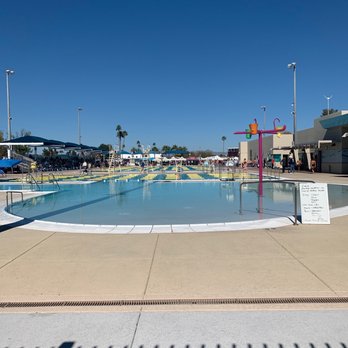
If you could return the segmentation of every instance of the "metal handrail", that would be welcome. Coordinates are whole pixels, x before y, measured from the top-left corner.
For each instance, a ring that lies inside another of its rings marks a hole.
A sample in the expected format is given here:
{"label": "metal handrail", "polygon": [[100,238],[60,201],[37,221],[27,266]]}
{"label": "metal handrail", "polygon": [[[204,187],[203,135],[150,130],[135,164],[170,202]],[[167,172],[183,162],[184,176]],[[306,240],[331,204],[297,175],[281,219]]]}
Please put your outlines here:
{"label": "metal handrail", "polygon": [[[302,183],[300,182],[307,183],[315,183],[314,181],[310,180],[263,180],[262,183],[287,183],[292,184],[294,188],[293,193],[294,191],[294,225],[297,225],[297,197],[297,183]],[[242,187],[243,185],[252,184],[259,184],[262,182],[258,181],[249,181],[247,182],[241,182],[240,185],[240,214],[242,214],[243,207],[242,206]],[[258,207],[258,212],[260,213],[261,212],[260,207]],[[259,202],[260,204],[260,199]]]}
{"label": "metal handrail", "polygon": [[41,189],[38,183],[32,174],[28,173],[26,176],[26,182],[29,182],[32,186],[31,185],[31,190],[34,191],[33,186],[34,183],[36,187],[38,188],[36,189],[40,191]]}
{"label": "metal handrail", "polygon": [[219,180],[224,181],[235,181],[236,166],[227,166],[220,164],[218,164],[217,168],[218,170]]}
{"label": "metal handrail", "polygon": [[22,195],[21,196],[21,201],[23,204],[23,192],[19,191],[15,191],[11,190],[10,191],[6,191],[6,208],[8,211],[9,203],[9,195],[10,193],[11,202],[11,206],[13,203],[13,195],[14,193]]}
{"label": "metal handrail", "polygon": [[[49,183],[50,182],[52,182],[54,185],[55,183],[58,188],[58,190],[60,190],[60,186],[56,178],[53,173],[49,173],[48,175],[49,179]],[[50,181],[50,177],[52,177],[52,180]]]}

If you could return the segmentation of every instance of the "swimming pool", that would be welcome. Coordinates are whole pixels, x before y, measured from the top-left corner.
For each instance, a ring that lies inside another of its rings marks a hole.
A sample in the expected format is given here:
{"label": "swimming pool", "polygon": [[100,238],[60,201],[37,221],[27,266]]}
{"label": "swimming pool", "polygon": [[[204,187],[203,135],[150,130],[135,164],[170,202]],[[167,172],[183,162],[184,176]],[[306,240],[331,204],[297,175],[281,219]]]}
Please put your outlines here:
{"label": "swimming pool", "polygon": [[[26,200],[24,204],[16,203],[10,209],[10,213],[33,220],[37,220],[79,224],[112,225],[139,225],[194,224],[232,222],[274,218],[294,215],[292,185],[285,183],[270,183],[264,184],[264,195],[262,199],[262,213],[258,212],[257,184],[247,184],[243,190],[243,214],[240,214],[240,198],[239,183],[235,182],[159,182],[119,181],[109,180],[102,182],[80,185],[62,185],[61,190],[51,194],[37,197]],[[348,205],[348,186],[336,185],[329,185],[329,195],[330,209]]]}

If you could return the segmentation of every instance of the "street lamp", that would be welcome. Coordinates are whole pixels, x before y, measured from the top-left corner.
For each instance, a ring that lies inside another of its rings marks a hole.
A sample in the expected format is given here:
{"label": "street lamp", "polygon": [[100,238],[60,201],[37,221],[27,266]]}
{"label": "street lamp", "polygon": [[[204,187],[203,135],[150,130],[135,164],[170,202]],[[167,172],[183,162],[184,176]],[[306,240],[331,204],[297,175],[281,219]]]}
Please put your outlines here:
{"label": "street lamp", "polygon": [[295,147],[296,139],[296,117],[297,113],[296,108],[296,64],[297,63],[293,62],[289,64],[288,63],[288,68],[293,70],[293,86],[294,90],[293,94],[293,148]]}
{"label": "street lamp", "polygon": [[[11,140],[12,139],[11,126],[11,121],[10,104],[10,95],[9,80],[9,76],[15,73],[13,72],[15,71],[7,69],[5,72],[6,74],[6,82],[7,100],[7,109],[8,127],[8,131],[7,140]],[[11,150],[12,150],[11,146],[9,146],[8,151],[8,158],[11,158]]]}
{"label": "street lamp", "polygon": [[330,99],[334,96],[324,96],[327,100],[327,115],[331,114],[330,113]]}
{"label": "street lamp", "polygon": [[264,119],[263,130],[267,129],[266,128],[266,106],[261,106],[262,111],[263,109],[264,115]]}
{"label": "street lamp", "polygon": [[81,136],[80,121],[80,112],[83,110],[82,107],[78,107],[77,109],[77,113],[78,129],[78,144],[81,145]]}

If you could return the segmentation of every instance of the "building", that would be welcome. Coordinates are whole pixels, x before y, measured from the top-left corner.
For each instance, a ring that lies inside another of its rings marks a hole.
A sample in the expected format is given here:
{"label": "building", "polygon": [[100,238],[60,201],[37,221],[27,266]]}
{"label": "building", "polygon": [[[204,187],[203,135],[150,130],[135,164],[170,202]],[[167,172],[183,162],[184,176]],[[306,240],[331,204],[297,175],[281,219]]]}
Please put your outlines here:
{"label": "building", "polygon": [[[348,110],[342,110],[331,114],[314,119],[314,123],[312,128],[296,131],[295,148],[293,152],[292,146],[293,134],[282,134],[279,138],[278,135],[264,136],[263,141],[263,159],[268,159],[273,158],[275,161],[275,166],[280,167],[281,160],[285,157],[286,161],[290,154],[294,152],[296,162],[301,161],[301,169],[309,170],[311,165],[312,160],[316,160],[316,170],[320,172],[337,173],[348,173]],[[258,139],[241,142],[239,148],[241,160],[254,161],[258,161]]]}
{"label": "building", "polygon": [[299,156],[302,157],[304,163],[309,167],[310,160],[313,159],[317,162],[317,170],[322,172],[335,173],[348,173],[348,137],[344,134],[348,132],[348,110],[343,110],[324,116],[315,119],[313,128],[303,130],[296,133],[296,146],[299,151]]}
{"label": "building", "polygon": [[232,148],[228,148],[227,155],[227,157],[231,158],[238,157],[239,157],[239,149],[238,147],[234,147]]}
{"label": "building", "polygon": [[[263,136],[263,146],[262,161],[266,161],[274,159],[274,166],[280,168],[283,157],[288,158],[291,152],[291,146],[293,138],[293,134],[283,134],[279,135],[275,134],[273,135]],[[255,140],[240,142],[240,159],[241,163],[245,158],[249,162],[258,162],[258,135],[256,135]]]}

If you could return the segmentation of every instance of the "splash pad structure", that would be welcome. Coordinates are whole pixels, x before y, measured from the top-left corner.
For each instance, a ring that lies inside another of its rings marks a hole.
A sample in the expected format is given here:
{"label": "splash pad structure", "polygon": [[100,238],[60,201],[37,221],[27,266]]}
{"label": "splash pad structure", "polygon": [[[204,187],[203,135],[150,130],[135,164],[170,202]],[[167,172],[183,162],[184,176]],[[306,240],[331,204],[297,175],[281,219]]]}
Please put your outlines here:
{"label": "splash pad structure", "polygon": [[258,195],[263,197],[263,157],[262,153],[263,147],[263,134],[280,134],[286,129],[286,125],[280,126],[276,126],[276,122],[280,123],[279,117],[273,120],[273,129],[266,130],[262,130],[258,129],[258,123],[255,117],[254,123],[249,124],[249,129],[242,131],[234,132],[234,134],[245,134],[249,140],[252,135],[258,134],[258,158],[259,176]]}

